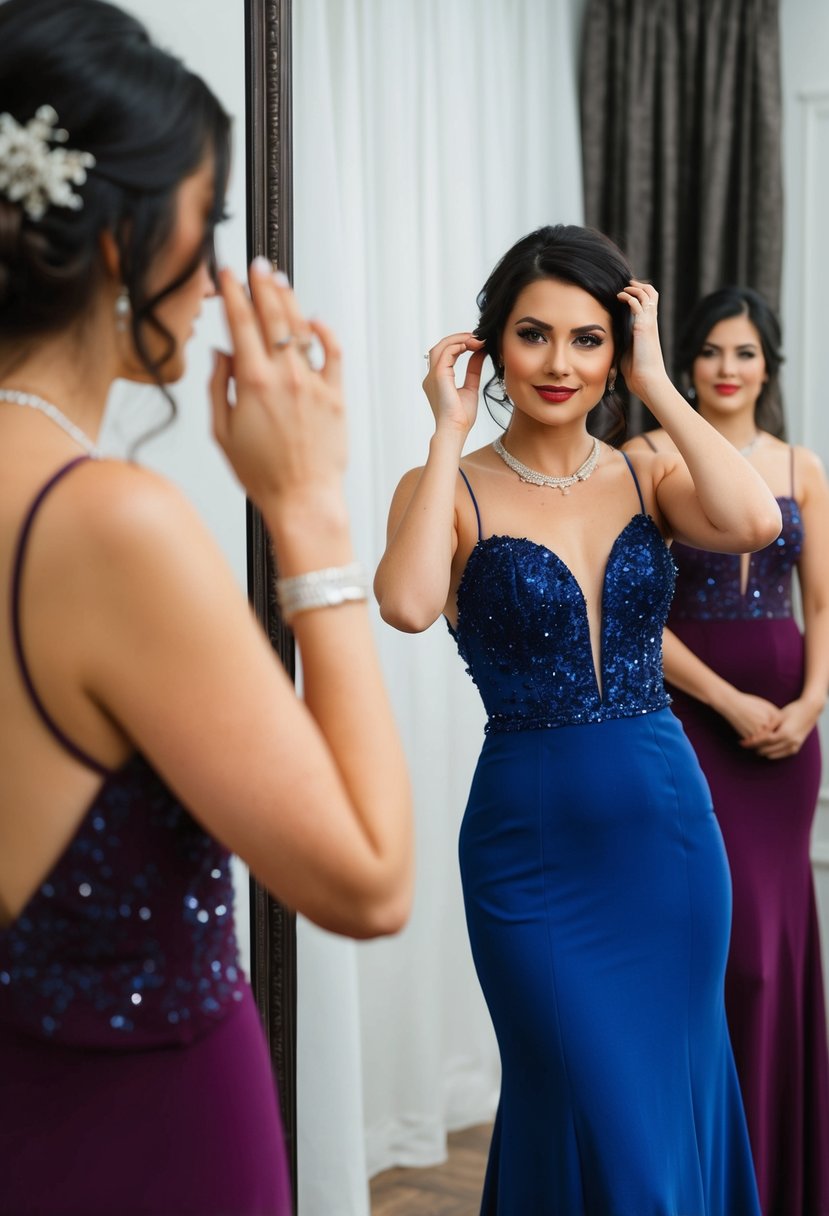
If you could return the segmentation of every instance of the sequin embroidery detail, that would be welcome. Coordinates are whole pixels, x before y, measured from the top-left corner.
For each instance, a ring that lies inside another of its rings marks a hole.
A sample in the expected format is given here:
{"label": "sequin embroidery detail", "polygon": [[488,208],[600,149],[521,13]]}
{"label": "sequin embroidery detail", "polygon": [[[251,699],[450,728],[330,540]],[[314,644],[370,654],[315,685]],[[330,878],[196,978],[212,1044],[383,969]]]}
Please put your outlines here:
{"label": "sequin embroidery detail", "polygon": [[745,593],[740,586],[741,559],[739,555],[708,552],[675,542],[672,551],[678,570],[676,594],[670,616],[672,620],[786,619],[792,617],[792,574],[803,550],[803,523],[797,501],[791,497],[779,497],[778,502],[783,520],[781,534],[769,545],[750,556]]}
{"label": "sequin embroidery detail", "polygon": [[158,1045],[186,1041],[199,1037],[243,999],[244,987],[233,922],[233,892],[228,853],[186,811],[142,757],[137,755],[107,777],[69,845],[16,921],[0,935],[0,1020],[22,1031],[76,1046]]}
{"label": "sequin embroidery detail", "polygon": [[601,695],[596,681],[586,608],[582,591],[566,564],[550,549],[524,538],[495,535],[479,541],[471,553],[458,590],[458,625],[452,632],[468,670],[480,691],[488,716],[486,731],[509,731],[590,723],[652,712],[671,704],[662,680],[662,631],[674,587],[675,569],[672,559],[652,518],[637,513],[614,541],[605,569],[601,615]]}

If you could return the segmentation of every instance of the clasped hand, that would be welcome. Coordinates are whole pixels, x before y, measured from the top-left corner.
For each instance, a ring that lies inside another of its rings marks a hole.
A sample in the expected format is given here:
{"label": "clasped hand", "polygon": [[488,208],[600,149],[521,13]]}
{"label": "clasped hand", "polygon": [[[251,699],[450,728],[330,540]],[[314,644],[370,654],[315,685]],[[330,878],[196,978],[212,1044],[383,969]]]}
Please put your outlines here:
{"label": "clasped hand", "polygon": [[818,716],[802,700],[796,700],[777,710],[776,719],[741,740],[741,746],[753,750],[770,760],[782,759],[796,754],[815,725]]}
{"label": "clasped hand", "polygon": [[816,723],[818,714],[802,700],[794,700],[781,708],[762,697],[731,689],[727,701],[720,706],[720,711],[740,737],[740,746],[772,760],[781,759],[796,754]]}

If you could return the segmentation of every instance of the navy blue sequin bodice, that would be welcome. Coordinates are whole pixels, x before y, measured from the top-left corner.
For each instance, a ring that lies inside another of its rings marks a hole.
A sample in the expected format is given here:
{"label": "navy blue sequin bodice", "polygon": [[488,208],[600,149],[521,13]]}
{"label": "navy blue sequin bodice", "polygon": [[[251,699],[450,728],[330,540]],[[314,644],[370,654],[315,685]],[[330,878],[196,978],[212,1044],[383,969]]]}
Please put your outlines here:
{"label": "navy blue sequin bodice", "polygon": [[486,731],[510,731],[590,723],[638,715],[665,708],[670,702],[663,685],[661,636],[674,589],[675,567],[654,520],[643,513],[634,516],[615,540],[605,569],[601,615],[601,693],[595,675],[586,605],[581,589],[566,564],[553,551],[529,539],[494,535],[478,541],[469,558],[458,592],[458,623],[454,633],[460,654],[481,694],[488,716]]}
{"label": "navy blue sequin bodice", "polygon": [[671,620],[709,620],[786,619],[792,616],[792,573],[801,555],[803,542],[803,525],[799,507],[793,496],[777,498],[782,514],[782,530],[777,539],[764,548],[750,555],[746,588],[741,587],[741,555],[703,551],[678,543],[673,544],[672,550],[679,572],[676,595],[671,611]]}

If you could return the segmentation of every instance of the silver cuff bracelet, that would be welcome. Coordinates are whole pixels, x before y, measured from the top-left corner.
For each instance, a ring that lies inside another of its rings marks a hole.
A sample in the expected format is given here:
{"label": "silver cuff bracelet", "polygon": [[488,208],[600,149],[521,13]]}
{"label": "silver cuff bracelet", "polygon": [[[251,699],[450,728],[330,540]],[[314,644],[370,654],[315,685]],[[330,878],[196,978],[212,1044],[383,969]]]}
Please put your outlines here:
{"label": "silver cuff bracelet", "polygon": [[346,603],[362,601],[368,599],[369,578],[368,573],[361,563],[355,562],[344,566],[325,568],[286,578],[278,578],[276,582],[276,594],[283,620],[288,623],[299,613],[313,609],[338,606]]}

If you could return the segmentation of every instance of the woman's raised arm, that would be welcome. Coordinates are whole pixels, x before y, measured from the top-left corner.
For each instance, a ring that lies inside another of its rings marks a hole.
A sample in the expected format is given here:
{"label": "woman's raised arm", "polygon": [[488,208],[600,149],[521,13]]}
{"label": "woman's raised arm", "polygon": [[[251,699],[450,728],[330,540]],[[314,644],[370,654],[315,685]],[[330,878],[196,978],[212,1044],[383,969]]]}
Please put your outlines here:
{"label": "woman's raised arm", "polygon": [[[465,440],[475,420],[484,344],[468,332],[445,337],[429,354],[429,370],[422,384],[435,416],[436,426],[425,467],[408,472],[399,484],[390,509],[387,547],[376,573],[374,589],[384,621],[405,632],[419,632],[429,627],[445,609],[450,590],[452,562],[457,546],[455,501],[459,463]],[[456,387],[454,366],[459,356],[472,351],[461,388]]]}
{"label": "woman's raised arm", "polygon": [[[90,577],[78,581],[86,643],[85,685],[208,830],[241,856],[272,893],[325,928],[359,937],[395,932],[408,916],[412,890],[412,839],[410,793],[403,753],[381,676],[365,601],[297,611],[291,620],[302,659],[305,704],[297,697],[214,543],[176,490],[147,471],[104,461],[77,478],[78,509],[86,513],[84,568]],[[286,577],[350,566],[354,559],[344,495],[345,431],[338,351],[328,330],[305,323],[287,286],[262,266],[251,275],[252,302],[226,271],[221,283],[236,355],[219,357],[211,385],[215,432],[233,467],[262,512],[273,541],[280,575]],[[326,363],[314,372],[303,354],[314,332],[322,345]],[[228,403],[229,377],[235,378],[236,404]]]}
{"label": "woman's raised arm", "polygon": [[760,476],[727,439],[722,436],[685,402],[670,380],[664,366],[657,328],[657,293],[652,285],[633,280],[620,297],[627,300],[633,316],[633,347],[623,372],[628,385],[643,401],[677,447],[682,460],[671,454],[653,456],[655,498],[673,537],[695,547],[724,552],[750,552],[766,546],[780,533],[781,519],[778,504]]}

